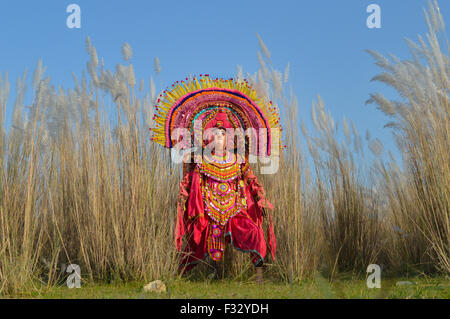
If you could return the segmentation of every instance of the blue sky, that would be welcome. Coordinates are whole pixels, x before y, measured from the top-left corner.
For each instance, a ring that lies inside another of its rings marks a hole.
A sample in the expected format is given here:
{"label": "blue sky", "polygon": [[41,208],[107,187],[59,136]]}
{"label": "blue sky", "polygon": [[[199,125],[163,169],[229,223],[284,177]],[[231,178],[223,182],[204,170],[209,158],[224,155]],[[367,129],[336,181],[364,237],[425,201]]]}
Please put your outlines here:
{"label": "blue sky", "polygon": [[[127,41],[133,49],[132,63],[138,80],[143,78],[147,87],[151,75],[155,76],[153,69],[153,60],[157,55],[161,62],[162,72],[156,82],[166,86],[191,74],[207,73],[225,77],[236,76],[236,65],[241,65],[244,71],[252,74],[258,70],[257,52],[258,48],[257,32],[271,52],[273,66],[282,71],[290,62],[290,82],[299,100],[299,114],[310,124],[311,105],[319,93],[336,120],[341,120],[343,116],[354,121],[363,136],[368,128],[373,138],[379,137],[387,149],[396,152],[390,130],[382,127],[389,120],[372,105],[364,105],[370,93],[381,92],[390,97],[394,96],[394,90],[369,80],[381,71],[364,50],[371,49],[385,54],[392,53],[401,58],[410,58],[404,37],[416,40],[418,34],[425,35],[427,31],[423,10],[426,6],[426,0],[393,1],[389,0],[350,0],[282,1],[249,0],[205,1],[82,0],[10,1],[3,0],[0,5],[0,36],[2,44],[0,52],[0,73],[8,71],[12,88],[7,114],[9,120],[14,100],[15,79],[28,67],[30,80],[38,59],[42,58],[53,85],[73,88],[72,71],[79,76],[90,58],[85,50],[86,36],[90,36],[99,56],[103,57],[107,68],[114,68],[116,64],[122,62],[121,45]],[[367,14],[366,7],[374,2],[381,7],[381,29],[368,29],[366,25]],[[68,29],[66,7],[73,2],[81,7],[81,29]],[[450,11],[450,2],[440,0],[439,5],[445,21]]]}

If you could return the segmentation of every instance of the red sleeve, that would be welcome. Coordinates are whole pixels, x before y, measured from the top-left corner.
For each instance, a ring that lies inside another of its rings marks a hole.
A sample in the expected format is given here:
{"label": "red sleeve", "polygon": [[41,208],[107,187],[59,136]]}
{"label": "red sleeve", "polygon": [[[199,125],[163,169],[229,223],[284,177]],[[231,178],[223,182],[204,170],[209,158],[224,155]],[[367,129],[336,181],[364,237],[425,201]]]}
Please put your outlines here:
{"label": "red sleeve", "polygon": [[190,181],[192,173],[188,171],[184,176],[180,183],[178,199],[177,206],[177,217],[175,229],[175,244],[177,249],[180,250],[182,243],[182,237],[186,231],[186,226],[184,220],[184,215],[186,210],[186,206],[187,200],[189,196],[188,190],[190,189]]}
{"label": "red sleeve", "polygon": [[254,174],[252,169],[248,162],[245,162],[242,167],[242,172],[243,176],[250,188],[251,195],[256,199],[257,205],[261,208],[268,208],[272,210],[274,209],[273,206],[266,198],[265,190]]}
{"label": "red sleeve", "polygon": [[175,230],[175,243],[178,250],[181,249],[183,235],[187,232],[189,233],[193,232],[193,239],[198,244],[201,239],[201,235],[204,229],[207,225],[207,219],[204,213],[204,209],[201,190],[201,177],[199,171],[195,168],[184,176],[182,181],[180,183],[180,188],[177,206],[177,218]]}
{"label": "red sleeve", "polygon": [[[258,182],[257,178],[253,173],[252,169],[248,162],[245,162],[242,167],[242,174],[245,181],[246,179],[250,194],[256,199],[257,212],[258,216],[263,210],[263,208],[268,208],[272,210],[274,209],[273,205],[266,199],[265,191],[262,185]],[[270,213],[266,211],[266,214],[269,220],[267,227],[268,240],[268,244],[273,260],[275,259],[276,247],[276,242],[272,217]],[[258,218],[262,218],[259,215]]]}

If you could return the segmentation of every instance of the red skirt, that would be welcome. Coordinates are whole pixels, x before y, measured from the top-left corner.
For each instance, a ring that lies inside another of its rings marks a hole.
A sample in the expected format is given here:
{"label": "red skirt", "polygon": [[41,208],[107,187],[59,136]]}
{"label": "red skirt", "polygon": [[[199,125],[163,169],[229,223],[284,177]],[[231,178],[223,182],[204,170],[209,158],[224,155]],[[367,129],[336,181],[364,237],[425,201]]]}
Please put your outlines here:
{"label": "red skirt", "polygon": [[[180,200],[178,204],[178,214],[175,232],[175,241],[177,249],[182,253],[179,266],[180,271],[187,271],[191,269],[208,256],[208,245],[207,241],[210,228],[215,223],[204,211],[204,207],[201,194],[200,179],[200,173],[194,170],[185,176],[183,180],[180,184]],[[264,200],[257,202],[254,199],[254,195],[260,186],[254,178],[255,182],[245,187],[247,200],[247,210],[242,210],[234,216],[229,219],[224,228],[225,241],[228,247],[230,243],[236,249],[250,254],[251,261],[256,265],[260,264],[265,261],[267,252],[267,247],[262,226],[263,218],[261,211],[263,207],[272,209],[273,207],[268,201]],[[268,244],[273,260],[275,256],[276,245],[272,221],[269,213],[269,223],[267,229]],[[182,250],[183,236],[186,235],[185,245]],[[190,187],[188,187],[190,178],[191,180]]]}

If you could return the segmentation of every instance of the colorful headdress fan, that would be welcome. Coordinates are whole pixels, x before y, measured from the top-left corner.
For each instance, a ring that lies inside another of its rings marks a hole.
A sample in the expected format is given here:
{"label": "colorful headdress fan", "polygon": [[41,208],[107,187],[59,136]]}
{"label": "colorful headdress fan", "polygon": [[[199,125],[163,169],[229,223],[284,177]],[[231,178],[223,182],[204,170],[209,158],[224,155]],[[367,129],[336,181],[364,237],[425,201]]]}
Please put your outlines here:
{"label": "colorful headdress fan", "polygon": [[[174,83],[171,88],[164,91],[157,100],[156,111],[153,118],[157,124],[155,128],[150,129],[153,133],[152,140],[168,148],[172,148],[180,140],[173,133],[176,128],[187,128],[193,138],[197,130],[204,130],[208,122],[214,120],[218,112],[223,112],[227,114],[227,120],[235,128],[242,128],[244,131],[251,127],[257,130],[262,129],[263,135],[257,134],[257,142],[266,144],[266,155],[270,156],[273,146],[281,147],[281,126],[278,108],[264,97],[258,97],[256,91],[250,86],[246,80],[239,81],[231,79],[211,79],[207,74],[199,78],[195,77],[193,79]],[[184,147],[192,147],[187,145]]]}

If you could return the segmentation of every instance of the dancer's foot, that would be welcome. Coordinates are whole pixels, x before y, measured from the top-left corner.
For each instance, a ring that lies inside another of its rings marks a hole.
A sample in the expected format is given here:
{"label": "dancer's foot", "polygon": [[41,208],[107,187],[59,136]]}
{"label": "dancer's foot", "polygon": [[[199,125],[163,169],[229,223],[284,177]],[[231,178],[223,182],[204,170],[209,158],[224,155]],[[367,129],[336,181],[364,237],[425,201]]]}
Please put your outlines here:
{"label": "dancer's foot", "polygon": [[260,267],[255,267],[255,271],[256,273],[255,278],[255,282],[258,284],[262,284],[264,283],[263,276],[263,268],[262,266]]}
{"label": "dancer's foot", "polygon": [[223,279],[224,277],[224,266],[223,261],[215,261],[215,271],[216,275],[215,278],[218,279]]}

